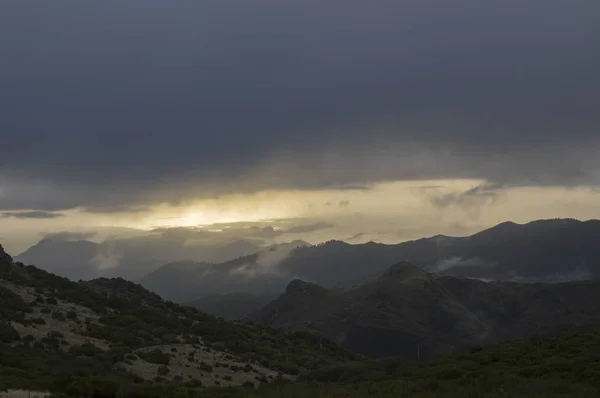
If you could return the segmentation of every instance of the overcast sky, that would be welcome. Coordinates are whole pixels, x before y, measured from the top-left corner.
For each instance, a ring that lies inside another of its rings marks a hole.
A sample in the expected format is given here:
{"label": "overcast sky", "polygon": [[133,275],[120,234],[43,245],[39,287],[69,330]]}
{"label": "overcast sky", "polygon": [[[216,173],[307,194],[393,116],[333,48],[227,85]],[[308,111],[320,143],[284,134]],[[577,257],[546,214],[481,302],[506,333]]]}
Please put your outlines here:
{"label": "overcast sky", "polygon": [[[598,217],[600,206],[594,207],[600,176],[600,8],[599,0],[517,0],[299,1],[178,1],[140,0],[95,2],[3,0],[0,17],[0,237],[19,249],[33,232],[66,230],[80,225],[133,227],[292,218],[321,222],[342,217],[346,226],[338,235],[363,233],[361,226],[371,219],[374,237],[381,219],[392,218],[421,232],[450,229],[457,223],[480,227],[496,222],[495,211],[509,219],[562,216]],[[397,199],[379,207],[385,191]],[[425,227],[442,215],[450,220]],[[533,203],[539,212],[523,211]]]}

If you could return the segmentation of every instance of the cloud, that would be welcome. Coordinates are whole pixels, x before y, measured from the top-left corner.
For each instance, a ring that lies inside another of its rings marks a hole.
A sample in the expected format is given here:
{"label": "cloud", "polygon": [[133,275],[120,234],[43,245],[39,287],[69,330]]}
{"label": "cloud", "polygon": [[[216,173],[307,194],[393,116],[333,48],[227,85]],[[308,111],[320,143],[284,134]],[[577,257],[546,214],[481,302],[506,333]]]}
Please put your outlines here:
{"label": "cloud", "polygon": [[0,213],[0,218],[7,218],[28,219],[52,219],[62,217],[64,217],[64,214],[55,212],[41,211],[25,211],[21,212],[6,212]]}
{"label": "cloud", "polygon": [[365,233],[360,232],[346,239],[344,239],[344,241],[349,242],[357,240],[363,238],[364,234]]}
{"label": "cloud", "polygon": [[60,241],[67,241],[86,240],[92,238],[98,234],[95,232],[81,232],[61,231],[63,232],[49,233],[43,234],[44,238],[49,239]]}
{"label": "cloud", "polygon": [[471,258],[465,259],[457,257],[452,257],[450,258],[446,258],[441,260],[431,268],[431,272],[440,273],[456,267],[466,266],[471,267],[477,266],[478,267],[485,267],[487,268],[496,266],[492,263],[487,263],[481,259],[475,258]]}
{"label": "cloud", "polygon": [[122,252],[117,249],[118,241],[109,241],[99,246],[95,256],[90,260],[90,264],[93,264],[98,270],[105,271],[110,269],[114,269],[120,266],[124,256]]}
{"label": "cloud", "polygon": [[307,233],[325,229],[333,228],[334,226],[333,224],[325,222],[318,222],[311,224],[301,225],[295,226],[283,231],[283,233]]}
{"label": "cloud", "polygon": [[344,185],[331,187],[328,189],[333,189],[343,191],[367,191],[372,189],[372,186],[368,184],[346,184]]}
{"label": "cloud", "polygon": [[357,0],[279,2],[272,0],[221,2],[183,2],[164,7],[159,0],[134,0],[128,5],[111,0],[85,3],[63,9],[49,2],[32,7],[27,1],[5,3],[0,18],[0,44],[4,57],[0,69],[1,139],[0,211],[30,210],[59,211],[78,207],[102,212],[145,207],[157,203],[180,204],[191,198],[268,189],[362,189],[379,181],[410,179],[475,178],[497,183],[544,185],[597,184],[600,167],[599,144],[600,66],[599,2],[580,0],[535,0],[526,7],[516,0],[481,4],[469,0],[386,2],[376,5]]}
{"label": "cloud", "polygon": [[467,217],[471,219],[480,219],[483,207],[493,204],[497,202],[505,186],[501,184],[484,183],[479,185],[474,186],[464,191],[460,192],[440,193],[441,190],[428,190],[422,191],[434,206],[443,210],[453,207],[457,207],[462,210]]}
{"label": "cloud", "polygon": [[89,213],[136,213],[147,212],[151,210],[149,207],[143,207],[132,205],[115,204],[117,205],[108,205],[92,206],[84,207],[83,210]]}
{"label": "cloud", "polygon": [[482,204],[492,203],[498,198],[498,191],[504,187],[498,184],[482,184],[470,188],[462,192],[454,192],[446,194],[436,195],[434,194],[430,196],[430,200],[436,207],[443,208],[456,205],[463,206],[484,205]]}

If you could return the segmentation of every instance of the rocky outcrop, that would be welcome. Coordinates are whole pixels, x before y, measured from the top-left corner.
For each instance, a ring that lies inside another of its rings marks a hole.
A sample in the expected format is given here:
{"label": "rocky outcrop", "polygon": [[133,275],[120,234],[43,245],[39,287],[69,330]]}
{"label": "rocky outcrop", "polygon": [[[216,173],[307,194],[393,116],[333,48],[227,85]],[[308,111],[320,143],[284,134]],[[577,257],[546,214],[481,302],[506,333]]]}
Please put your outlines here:
{"label": "rocky outcrop", "polygon": [[8,272],[12,266],[13,262],[13,260],[11,256],[5,252],[1,244],[0,246],[0,272]]}

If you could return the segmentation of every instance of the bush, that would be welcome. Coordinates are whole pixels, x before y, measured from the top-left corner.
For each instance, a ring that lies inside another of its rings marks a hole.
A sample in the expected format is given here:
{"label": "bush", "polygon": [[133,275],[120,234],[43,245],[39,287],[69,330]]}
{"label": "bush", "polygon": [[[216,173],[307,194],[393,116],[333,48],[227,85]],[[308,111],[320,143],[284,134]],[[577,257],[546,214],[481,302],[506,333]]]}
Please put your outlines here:
{"label": "bush", "polygon": [[204,371],[208,372],[212,372],[213,369],[211,365],[203,361],[199,363],[199,368]]}
{"label": "bush", "polygon": [[11,325],[7,323],[3,322],[0,322],[0,341],[3,342],[10,342],[18,340],[20,340],[20,336],[16,329]]}
{"label": "bush", "polygon": [[53,312],[52,314],[52,318],[56,320],[63,321],[67,320],[62,312]]}
{"label": "bush", "polygon": [[162,365],[157,368],[157,374],[161,376],[164,376],[170,373],[170,368],[164,365]]}
{"label": "bush", "polygon": [[51,309],[47,307],[45,307],[41,309],[41,313],[46,314],[51,313]]}
{"label": "bush", "polygon": [[168,365],[170,361],[170,356],[158,349],[153,350],[148,352],[138,352],[138,356],[147,362],[164,365]]}
{"label": "bush", "polygon": [[36,339],[32,336],[34,335],[29,334],[24,337],[23,337],[22,341],[28,343],[32,342]]}
{"label": "bush", "polygon": [[68,311],[66,314],[66,318],[72,320],[77,319],[77,315],[76,311]]}
{"label": "bush", "polygon": [[46,304],[53,305],[57,305],[58,303],[56,298],[52,297],[49,297],[45,299]]}

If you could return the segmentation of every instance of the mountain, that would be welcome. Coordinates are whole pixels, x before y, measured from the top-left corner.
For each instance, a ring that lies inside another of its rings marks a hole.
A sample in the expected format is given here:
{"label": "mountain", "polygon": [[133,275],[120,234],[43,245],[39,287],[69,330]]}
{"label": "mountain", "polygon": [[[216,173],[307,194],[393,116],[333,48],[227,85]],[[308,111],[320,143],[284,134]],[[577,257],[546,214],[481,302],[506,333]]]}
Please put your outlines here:
{"label": "mountain", "polygon": [[596,278],[600,276],[600,246],[596,244],[600,239],[600,220],[583,221],[570,219],[538,220],[521,225],[509,221],[467,237],[450,237],[441,235],[393,245],[378,244],[373,242],[357,245],[334,241],[296,251],[280,263],[278,268],[280,272],[329,287],[339,285],[347,287],[362,283],[377,276],[391,264],[401,261],[407,261],[430,271],[442,274],[494,280],[540,282],[555,282]]}
{"label": "mountain", "polygon": [[[341,349],[329,341],[303,332],[287,333],[246,323],[231,323],[170,302],[134,283],[121,279],[104,278],[76,283],[33,267],[16,263],[0,247],[0,396],[43,396],[51,391],[56,397],[83,396],[133,398],[186,397],[337,397],[358,398],[411,396],[430,397],[597,397],[600,393],[599,375],[600,329],[596,326],[487,346],[474,346],[455,354],[427,359],[427,345],[423,346],[421,360],[394,358],[364,360]],[[480,328],[462,308],[472,311],[489,330],[503,336],[524,328],[536,332],[597,322],[597,287],[594,281],[548,284],[487,283],[463,278],[434,275],[403,261],[391,267],[376,280],[347,292],[297,280],[290,283],[285,294],[277,302],[289,300],[283,310],[309,314],[333,301],[350,304],[349,299],[369,300],[348,309],[365,321],[376,319],[381,323],[389,312],[405,314],[418,321],[406,325],[421,332],[433,323],[459,336],[479,335]],[[362,335],[369,344],[380,338],[379,346],[414,348],[407,337],[370,335],[367,327]],[[390,308],[378,308],[374,317],[370,307],[381,294]],[[282,315],[272,311],[270,317]]]}
{"label": "mountain", "polygon": [[229,320],[238,320],[247,316],[276,299],[280,295],[275,293],[262,295],[245,293],[233,293],[229,294],[217,294],[204,296],[185,304],[192,306],[203,312]]}
{"label": "mountain", "polygon": [[86,279],[96,274],[96,270],[94,265],[91,260],[95,257],[99,247],[99,245],[93,242],[85,240],[79,240],[71,241],[48,238],[44,238],[21,254],[14,259],[25,264],[39,264],[45,269],[50,270],[59,275],[67,277],[73,280]]}
{"label": "mountain", "polygon": [[440,235],[392,245],[371,242],[356,245],[338,241],[331,241],[317,245],[299,245],[291,251],[281,250],[266,259],[264,251],[219,264],[191,262],[176,262],[167,264],[141,279],[140,283],[167,298],[181,302],[187,302],[201,296],[219,294],[249,293],[255,295],[282,293],[289,282],[299,279],[315,283],[328,288],[350,288],[377,277],[391,264],[406,261],[434,273],[487,280],[554,283],[562,281],[596,279],[600,273],[600,220],[583,221],[569,219],[553,219],[521,224],[506,222],[467,237],[451,237]]}
{"label": "mountain", "polygon": [[283,379],[293,379],[301,371],[358,357],[343,350],[333,343],[306,333],[286,333],[241,322],[232,323],[168,301],[136,284],[122,279],[103,278],[83,282],[74,282],[34,267],[17,263],[0,247],[0,376],[0,390],[13,389],[48,391],[74,396],[123,397],[190,396],[209,386],[255,385]]}
{"label": "mountain", "polygon": [[510,282],[485,282],[474,279],[435,275],[407,262],[400,262],[388,269],[378,278],[354,288],[343,290],[328,289],[314,284],[297,280],[290,283],[283,295],[249,317],[256,324],[287,330],[305,330],[335,341],[343,347],[366,356],[379,357],[385,356],[424,357],[455,352],[472,346],[522,338],[600,322],[600,281],[580,281],[552,284],[529,284]]}
{"label": "mountain", "polygon": [[99,243],[83,240],[72,240],[51,237],[45,238],[16,257],[15,260],[27,264],[34,264],[44,269],[72,280],[85,280],[100,277],[121,277],[134,280],[138,279],[166,263],[182,260],[220,262],[254,253],[259,250],[259,246],[249,241],[239,240],[221,244],[209,245],[196,245],[188,244],[188,236],[169,231],[146,236],[112,239]]}
{"label": "mountain", "polygon": [[310,245],[300,239],[292,242],[272,245],[261,249],[251,255],[241,257],[222,263],[183,261],[166,264],[140,279],[139,283],[148,289],[155,292],[168,299],[178,302],[189,302],[203,296],[236,293],[242,293],[256,295],[271,295],[282,292],[289,280],[288,276],[279,272],[276,267],[280,262],[301,248]]}

